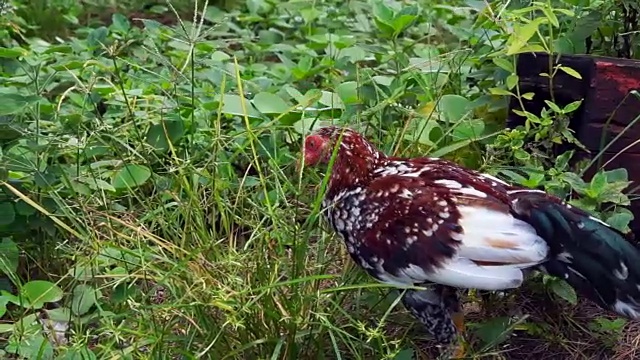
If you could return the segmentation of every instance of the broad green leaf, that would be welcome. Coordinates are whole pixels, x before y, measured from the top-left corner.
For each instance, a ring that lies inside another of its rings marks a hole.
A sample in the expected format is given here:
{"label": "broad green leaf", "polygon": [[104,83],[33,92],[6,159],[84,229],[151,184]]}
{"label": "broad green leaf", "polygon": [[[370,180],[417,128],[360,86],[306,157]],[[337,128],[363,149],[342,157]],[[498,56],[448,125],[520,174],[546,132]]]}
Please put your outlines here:
{"label": "broad green leaf", "polygon": [[326,91],[322,91],[322,95],[318,101],[320,104],[325,105],[333,109],[344,109],[344,105],[339,96],[335,93],[330,92]]}
{"label": "broad green leaf", "polygon": [[495,346],[505,340],[511,331],[510,322],[510,317],[497,317],[483,322],[477,325],[474,332],[482,341],[486,345],[491,344]]}
{"label": "broad green leaf", "polygon": [[19,47],[10,48],[0,47],[0,58],[17,58],[25,55],[29,52],[27,50]]}
{"label": "broad green leaf", "polygon": [[604,172],[605,176],[606,174],[607,182],[611,183],[616,182],[627,182],[628,180],[628,173],[626,169],[624,168],[618,168],[616,169]]}
{"label": "broad green leaf", "polygon": [[434,151],[429,154],[430,157],[442,157],[448,154],[467,146],[473,142],[473,140],[471,139],[467,139],[460,141],[441,147]]}
{"label": "broad green leaf", "polygon": [[81,316],[85,314],[95,305],[97,301],[101,296],[100,292],[92,287],[84,284],[80,284],[73,289],[72,298],[71,309],[76,315]]}
{"label": "broad green leaf", "polygon": [[61,360],[96,360],[97,358],[94,352],[90,349],[86,347],[82,347],[80,348],[72,348],[65,352],[64,356],[59,359]]}
{"label": "broad green leaf", "polygon": [[413,360],[414,358],[415,350],[411,348],[405,348],[399,352],[394,356],[393,360]]}
{"label": "broad green leaf", "polygon": [[504,58],[499,58],[497,57],[492,59],[493,63],[497,66],[501,68],[510,73],[515,73],[515,69],[512,61],[508,60]]}
{"label": "broad green leaf", "polygon": [[514,74],[512,74],[507,77],[506,82],[507,88],[510,90],[514,88],[517,84],[519,79],[518,75]]}
{"label": "broad green leaf", "polygon": [[354,104],[359,103],[358,92],[358,83],[354,81],[349,81],[341,84],[336,87],[336,92],[344,104]]}
{"label": "broad green leaf", "polygon": [[39,101],[44,100],[42,97],[34,95],[23,95],[16,93],[10,93],[6,92],[6,88],[5,91],[0,91],[0,96],[2,99],[0,102],[0,116],[20,113],[23,109],[30,105],[37,103]]}
{"label": "broad green leaf", "polygon": [[14,324],[8,323],[10,324],[4,323],[0,323],[0,333],[4,333],[13,332],[14,328]]}
{"label": "broad green leaf", "polygon": [[68,54],[73,53],[73,47],[69,45],[65,44],[59,44],[61,45],[56,45],[50,46],[47,50],[42,53],[47,54],[52,54],[57,53]]}
{"label": "broad green leaf", "polygon": [[15,220],[16,215],[13,203],[9,201],[3,201],[5,202],[0,202],[0,226],[4,226],[12,224]]}
{"label": "broad green leaf", "polygon": [[130,164],[125,166],[121,169],[116,172],[112,180],[112,186],[118,190],[127,189],[132,189],[138,187],[142,185],[149,179],[151,175],[151,171],[148,167],[141,165],[134,164]]}
{"label": "broad green leaf", "polygon": [[395,16],[395,12],[390,8],[382,1],[376,1],[373,6],[373,14],[376,20],[380,21],[390,27]]}
{"label": "broad green leaf", "polygon": [[442,96],[438,104],[439,111],[444,114],[447,120],[451,122],[457,122],[468,116],[472,106],[472,102],[465,98],[459,95],[447,94]]}
{"label": "broad green leaf", "polygon": [[[232,115],[241,116],[245,115],[251,117],[258,118],[262,118],[262,115],[257,111],[249,100],[234,94],[224,94],[222,98],[223,103],[222,108],[223,113]],[[244,108],[242,107],[244,102]]]}
{"label": "broad green leaf", "polygon": [[562,110],[563,113],[570,113],[578,109],[582,103],[582,100],[578,100],[570,103],[565,106]]}
{"label": "broad green leaf", "polygon": [[72,317],[72,313],[70,309],[65,307],[60,307],[54,309],[46,310],[47,317],[53,321],[60,322],[64,322],[69,321]]}
{"label": "broad green leaf", "polygon": [[629,223],[634,219],[634,215],[630,212],[619,212],[621,213],[616,213],[611,216],[607,218],[605,222],[614,228],[622,232],[626,232],[629,228]]}
{"label": "broad green leaf", "polygon": [[578,79],[582,79],[582,77],[577,71],[572,68],[563,66],[559,66],[558,68],[567,74],[573,77]]}
{"label": "broad green leaf", "polygon": [[49,360],[54,360],[54,351],[52,346],[45,336],[38,332],[38,333],[29,332],[29,335],[24,336],[18,341],[9,343],[5,349],[8,352],[17,354],[26,359]]}
{"label": "broad green leaf", "polygon": [[590,189],[593,193],[594,197],[596,197],[604,191],[607,185],[607,179],[606,175],[602,172],[601,171],[597,173],[596,173],[592,179],[590,183]]}
{"label": "broad green leaf", "polygon": [[42,280],[34,280],[23,285],[20,289],[20,291],[23,296],[34,309],[39,309],[43,307],[44,303],[55,302],[61,300],[64,292],[55,284],[51,282]]}
{"label": "broad green leaf", "polygon": [[[9,301],[6,297],[2,296],[0,296],[0,318],[2,318],[6,312],[6,305],[7,305]],[[2,333],[1,329],[0,332],[1,333]]]}
{"label": "broad green leaf", "polygon": [[513,93],[505,89],[504,89],[496,87],[489,89],[490,94],[494,95],[503,96],[509,96],[514,95]]}
{"label": "broad green leaf", "polygon": [[501,131],[497,131],[492,133],[484,135],[476,139],[467,139],[450,144],[440,148],[432,152],[430,152],[429,156],[434,157],[442,157],[450,153],[460,149],[467,146],[473,142],[483,140],[499,134],[501,133]]}
{"label": "broad green leaf", "polygon": [[555,27],[559,27],[559,23],[558,19],[553,10],[553,9],[547,6],[541,6],[541,9],[551,24]]}
{"label": "broad green leaf", "polygon": [[17,202],[14,205],[16,213],[23,216],[30,216],[35,214],[37,210],[33,207],[27,203],[21,200]]}
{"label": "broad green leaf", "polygon": [[394,36],[398,36],[401,32],[405,30],[413,24],[417,17],[416,15],[400,15],[393,20],[392,24],[391,24],[394,30]]}
{"label": "broad green leaf", "polygon": [[550,287],[553,292],[560,297],[564,299],[573,305],[577,304],[577,295],[574,289],[565,281],[561,279],[551,279],[550,282]]}
{"label": "broad green leaf", "polygon": [[0,243],[0,273],[7,275],[9,274],[13,274],[18,270],[20,252],[16,244],[9,238],[4,238]]}
{"label": "broad green leaf", "polygon": [[521,50],[536,33],[538,30],[540,25],[549,21],[545,18],[535,18],[528,23],[523,25],[517,25],[514,27],[514,31],[509,38],[509,45],[506,54],[509,55],[513,55],[519,53]]}
{"label": "broad green leaf", "polygon": [[485,121],[478,119],[471,120],[467,120],[459,123],[455,128],[452,133],[454,137],[461,140],[464,139],[475,139],[479,137],[483,134],[485,127]]}
{"label": "broad green leaf", "polygon": [[409,141],[417,141],[418,143],[430,146],[435,146],[434,140],[431,136],[434,129],[439,129],[440,127],[434,119],[422,118],[414,120],[416,125],[412,127],[412,131],[405,134],[404,138]]}
{"label": "broad green leaf", "polygon": [[556,104],[553,102],[548,100],[544,100],[544,101],[554,112],[558,113],[562,113],[562,109]]}
{"label": "broad green leaf", "polygon": [[114,13],[112,16],[112,23],[111,25],[112,29],[122,32],[128,32],[130,29],[130,24],[128,18],[123,15],[119,13]]}
{"label": "broad green leaf", "polygon": [[393,77],[389,76],[385,76],[377,75],[379,76],[375,76],[372,78],[374,82],[380,85],[386,86],[389,87],[392,83],[394,79]]}
{"label": "broad green leaf", "polygon": [[528,44],[530,45],[526,45],[519,49],[520,50],[516,53],[518,54],[522,53],[541,52],[546,53],[547,49],[541,45],[537,44]]}
{"label": "broad green leaf", "polygon": [[177,120],[162,120],[159,124],[155,124],[150,127],[146,135],[146,142],[158,151],[168,151],[170,147],[169,144],[176,145],[183,136],[184,134],[184,125],[183,121]]}
{"label": "broad green leaf", "polygon": [[260,92],[254,96],[252,102],[257,110],[264,114],[283,114],[288,112],[291,106],[286,103],[280,96],[271,93],[265,92]]}
{"label": "broad green leaf", "polygon": [[580,194],[584,194],[587,189],[587,185],[583,179],[578,175],[572,172],[565,172],[560,177],[562,180],[570,185],[572,189]]}

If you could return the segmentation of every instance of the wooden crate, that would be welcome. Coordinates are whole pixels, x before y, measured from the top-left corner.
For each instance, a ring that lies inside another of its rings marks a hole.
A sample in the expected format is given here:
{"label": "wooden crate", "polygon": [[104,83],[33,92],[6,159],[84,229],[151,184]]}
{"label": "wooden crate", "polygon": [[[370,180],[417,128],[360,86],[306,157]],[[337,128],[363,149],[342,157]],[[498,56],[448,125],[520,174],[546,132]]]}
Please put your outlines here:
{"label": "wooden crate", "polygon": [[[549,79],[539,74],[550,72],[550,64],[560,64],[574,69],[581,75],[582,79],[575,78],[559,70],[553,80],[553,90],[557,104],[563,106],[577,100],[584,99],[581,108],[575,112],[570,121],[570,127],[576,132],[576,136],[592,153],[579,152],[579,157],[594,156],[640,115],[640,97],[632,93],[633,89],[640,92],[640,61],[582,55],[550,55],[538,53],[520,54],[517,64],[517,69],[522,93],[531,92],[536,93],[533,100],[523,102],[526,110],[538,115],[545,105],[544,100],[551,100]],[[640,138],[640,120],[637,125],[630,128],[614,143],[607,149],[602,158],[605,163],[623,149],[624,153],[616,157],[605,169],[612,169],[622,167],[627,169],[632,183],[628,190],[640,185],[640,144],[632,144]],[[640,201],[634,201],[630,207],[635,216],[631,226],[635,233],[640,235]],[[514,127],[524,123],[524,119],[510,111],[507,126]],[[520,106],[516,99],[511,99],[510,108],[518,109]],[[591,178],[596,170],[595,166],[587,172],[587,180]],[[567,149],[567,145],[558,149],[559,153]]]}

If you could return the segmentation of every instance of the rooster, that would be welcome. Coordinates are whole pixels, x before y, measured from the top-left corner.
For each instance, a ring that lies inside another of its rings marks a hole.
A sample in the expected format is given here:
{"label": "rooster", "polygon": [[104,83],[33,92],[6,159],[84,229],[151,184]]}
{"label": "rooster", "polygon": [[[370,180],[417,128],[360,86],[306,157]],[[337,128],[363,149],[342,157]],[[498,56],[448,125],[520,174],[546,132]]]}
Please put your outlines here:
{"label": "rooster", "polygon": [[[427,157],[410,159],[386,156],[356,131],[346,128],[331,126],[319,129],[305,138],[303,150],[305,166],[333,163],[327,190],[322,205],[325,216],[332,229],[342,238],[352,259],[370,275],[381,282],[406,289],[401,301],[439,343],[456,345],[455,341],[465,330],[457,289],[473,289],[495,291],[517,288],[522,284],[526,269],[535,269],[565,280],[580,294],[618,315],[635,320],[640,318],[640,251],[625,239],[623,234],[584,211],[542,191],[513,186],[493,176],[464,168],[445,160]],[[464,348],[457,345],[455,357],[464,355]],[[435,285],[432,289],[420,290],[415,286]]]}

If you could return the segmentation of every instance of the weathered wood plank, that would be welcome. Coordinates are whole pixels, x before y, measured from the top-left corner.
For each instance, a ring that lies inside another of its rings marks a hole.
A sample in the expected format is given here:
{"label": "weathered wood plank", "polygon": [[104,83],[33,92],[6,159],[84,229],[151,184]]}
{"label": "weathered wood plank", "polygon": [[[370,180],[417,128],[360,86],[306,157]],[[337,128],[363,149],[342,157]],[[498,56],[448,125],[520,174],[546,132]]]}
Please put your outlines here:
{"label": "weathered wood plank", "polygon": [[[640,96],[634,95],[633,90],[640,91],[640,61],[602,57],[573,55],[569,56],[550,56],[546,54],[521,54],[518,61],[517,70],[520,80],[521,92],[534,92],[534,100],[524,102],[525,109],[538,114],[546,105],[543,100],[551,100],[551,86],[555,95],[555,102],[561,106],[580,99],[584,99],[582,107],[572,115],[570,127],[576,131],[577,136],[589,150],[598,151],[601,147],[601,131],[607,129],[605,144],[609,142],[626,126],[640,115]],[[619,151],[626,148],[640,137],[640,126],[629,130],[608,150]],[[571,67],[581,75],[582,79],[577,79],[559,70],[552,82],[541,73],[550,73],[550,63]],[[507,123],[512,127],[524,123],[524,118],[510,112]],[[519,102],[511,98],[510,108],[520,108]],[[640,149],[634,146],[626,151],[640,153]]]}
{"label": "weathered wood plank", "polygon": [[[583,114],[583,118],[580,122],[582,128],[578,130],[581,136],[580,140],[590,149],[600,149],[601,137],[595,132],[599,127],[601,131],[606,131],[605,142],[606,145],[627,126],[640,116],[640,94],[634,96],[633,91],[640,91],[640,61],[621,59],[607,59],[595,58],[595,70],[591,76],[591,85],[585,100],[586,105]],[[610,146],[609,151],[624,151],[640,153],[640,146],[628,147],[640,138],[640,126],[636,126],[627,130],[623,137]]]}
{"label": "weathered wood plank", "polygon": [[[521,93],[531,92],[535,94],[533,100],[524,102],[525,110],[539,114],[543,107],[547,107],[544,100],[552,100],[551,91],[555,94],[555,102],[562,107],[576,100],[584,99],[583,105],[575,112],[570,120],[570,126],[576,133],[576,137],[590,150],[591,154],[579,153],[580,158],[593,156],[609,143],[640,115],[640,96],[634,95],[633,91],[640,91],[640,61],[602,57],[574,55],[562,56],[550,56],[546,54],[521,54],[518,59],[517,70],[520,80]],[[609,147],[602,157],[603,163],[615,157],[605,169],[626,168],[632,183],[628,190],[640,185],[640,144],[635,144],[640,138],[640,120],[637,125],[627,129],[621,137]],[[553,64],[559,64],[575,69],[583,79],[578,79],[567,74],[562,71],[558,71],[552,82],[541,73],[550,73]],[[635,213],[635,219],[631,225],[632,230],[640,235],[640,201],[633,201],[630,209]],[[525,119],[509,111],[507,126],[514,127],[523,123]],[[516,100],[511,98],[510,109],[519,109],[521,104]],[[589,180],[597,169],[593,168],[587,172],[585,180]],[[573,147],[568,145],[557,149],[559,153]],[[630,196],[639,195],[640,190]],[[621,150],[625,153],[616,156]]]}

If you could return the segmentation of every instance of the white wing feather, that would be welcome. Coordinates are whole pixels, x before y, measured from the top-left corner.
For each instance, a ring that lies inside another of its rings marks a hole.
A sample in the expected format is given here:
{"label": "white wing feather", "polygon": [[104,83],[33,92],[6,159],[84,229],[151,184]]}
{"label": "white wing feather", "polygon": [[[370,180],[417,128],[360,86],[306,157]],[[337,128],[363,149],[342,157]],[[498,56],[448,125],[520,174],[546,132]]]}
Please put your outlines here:
{"label": "white wing feather", "polygon": [[[460,236],[461,245],[455,256],[436,271],[424,274],[427,280],[449,286],[463,288],[474,288],[484,290],[499,290],[519,287],[524,279],[522,269],[534,266],[546,260],[549,249],[546,243],[529,224],[515,218],[509,214],[482,207],[464,206],[458,206],[461,216],[459,223],[465,232]],[[506,265],[479,265],[473,261],[498,263]]]}

